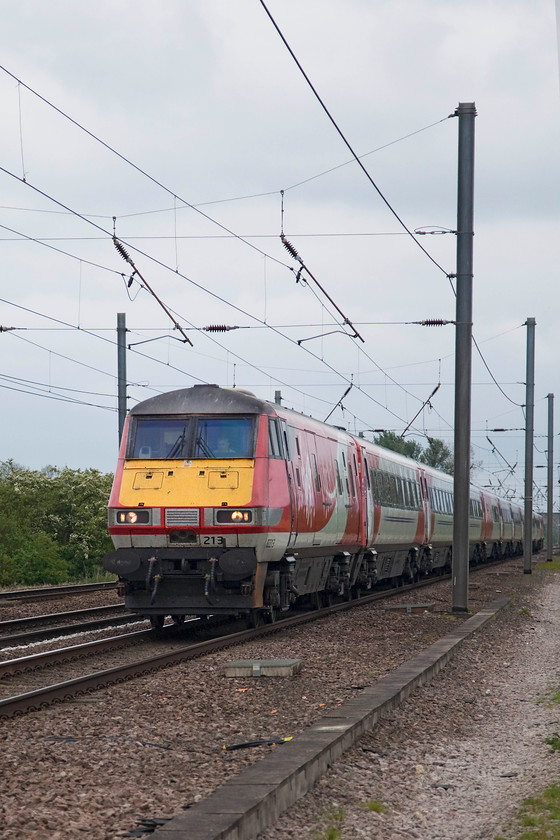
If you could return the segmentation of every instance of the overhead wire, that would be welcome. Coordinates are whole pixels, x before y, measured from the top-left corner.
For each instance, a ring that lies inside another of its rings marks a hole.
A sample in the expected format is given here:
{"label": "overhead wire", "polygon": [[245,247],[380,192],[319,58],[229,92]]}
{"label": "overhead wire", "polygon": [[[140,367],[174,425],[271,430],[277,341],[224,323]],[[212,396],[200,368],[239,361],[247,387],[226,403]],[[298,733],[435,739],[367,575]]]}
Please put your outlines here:
{"label": "overhead wire", "polygon": [[[125,239],[124,244],[158,265],[168,270],[181,277],[188,282],[228,306],[252,319],[264,324],[262,320],[233,303],[188,277],[181,272],[175,271],[165,263],[131,244]],[[81,220],[106,234],[112,238],[112,234],[99,225],[42,190],[27,180],[25,181],[4,167],[0,166],[0,172],[3,172],[26,186],[74,215]],[[308,349],[310,348],[303,347],[304,351],[326,366],[333,372],[342,377],[344,382],[349,383],[348,378],[344,376],[325,360]],[[380,407],[387,410],[402,422],[406,424],[405,420],[369,395],[362,389],[358,389],[369,399]],[[279,330],[267,325],[271,330],[281,336],[292,344],[297,345],[296,341],[287,336]],[[245,364],[251,364],[254,369],[266,374],[253,363],[249,363],[246,359],[238,356]],[[279,383],[291,388],[295,387],[288,383],[279,381]],[[219,342],[212,338],[212,340],[220,346]],[[296,388],[294,390],[303,394],[303,392]],[[177,314],[171,307],[169,307],[170,311]],[[416,430],[418,434],[423,434],[420,430]],[[189,323],[188,319],[182,319]],[[198,377],[192,377],[197,381]],[[417,399],[414,394],[410,395]],[[320,401],[327,402],[325,399]]]}
{"label": "overhead wire", "polygon": [[[95,331],[86,329],[77,325],[73,325],[56,318],[28,308],[5,299],[0,298],[0,302],[65,326],[65,328],[71,329],[83,334],[93,337],[117,347],[117,342],[99,335]],[[38,348],[56,355],[60,355],[67,360],[88,367],[94,371],[110,377],[116,381],[118,378],[115,374],[93,367],[73,358],[59,354],[57,352],[10,332],[11,334],[20,339],[34,345]],[[135,349],[129,351],[154,363],[163,365],[193,379],[195,382],[203,383],[203,380],[184,370]],[[133,387],[144,387],[156,393],[161,393],[160,391],[138,383],[133,382],[128,384]],[[17,328],[18,331],[26,328]],[[35,328],[28,328],[32,330]]]}
{"label": "overhead wire", "polygon": [[[450,118],[447,116],[379,146],[358,156],[360,160],[406,140],[445,122]],[[279,189],[264,192],[248,194],[193,203],[194,208],[241,201],[252,200],[258,198],[275,196],[281,193]],[[350,159],[283,188],[283,192],[290,191],[356,162],[354,157]],[[181,209],[191,209],[189,205],[184,205],[184,208],[174,206],[122,214],[118,215],[120,219],[126,219],[162,213],[175,212]],[[56,213],[60,214],[65,211],[44,210],[35,208],[23,208],[0,205],[0,209],[20,210],[33,212]],[[408,235],[406,231],[398,232],[374,233],[364,235],[381,235],[386,236],[397,235],[401,236]],[[365,234],[310,234],[314,236],[333,236],[340,235],[357,236]],[[85,214],[93,218],[111,218],[107,215],[94,214]],[[258,237],[246,237],[249,238],[269,238],[274,235],[262,235]],[[191,237],[177,237],[180,238],[206,238],[195,236]],[[303,237],[307,234],[298,234]]]}
{"label": "overhead wire", "polygon": [[[259,0],[263,8],[282,41],[323,110],[336,131],[371,184],[394,217],[416,244],[439,270],[451,281],[452,275],[444,269],[420,243],[381,191],[356,153],[347,138],[322,99],[287,40],[267,6],[264,0]],[[506,398],[510,399],[501,389],[492,373],[473,336],[472,339],[479,354],[491,377]],[[451,113],[448,118],[457,116]]]}
{"label": "overhead wire", "polygon": [[[235,238],[254,248],[265,256],[270,256],[252,244],[245,238],[237,234],[216,220],[199,210],[197,206],[181,198],[173,191],[156,179],[143,169],[135,164],[128,158],[115,149],[66,113],[25,83],[4,67],[0,66],[3,71],[17,81],[18,87],[21,85],[30,92],[54,110],[112,153],[118,157],[124,162],[131,166],[142,175],[173,196],[174,202],[174,208],[170,208],[176,212],[177,208],[177,199],[180,200],[184,207],[189,208],[198,212],[209,221],[216,224],[230,236]],[[394,216],[407,234],[411,236],[418,246],[442,272],[449,276],[445,271],[421,245],[379,189],[362,163],[360,157],[364,157],[378,150],[373,150],[361,156],[357,155],[329,111],[292,50],[266,6],[261,0],[261,4],[265,10],[285,45],[325,112],[347,147],[353,156],[352,160],[343,163],[323,172],[288,187],[287,189],[291,189],[301,185],[306,182],[353,162],[357,162],[362,170],[390,211]],[[101,230],[104,230],[91,221],[91,217],[86,217],[67,207],[59,202],[56,202],[67,212],[93,224]],[[17,235],[20,235],[38,242],[42,241],[18,233],[7,228],[3,228]],[[434,123],[425,128],[412,133],[406,136],[406,138],[420,132],[439,123]],[[484,358],[481,353],[482,359],[494,381],[500,387],[493,376]],[[24,172],[22,178],[20,179],[23,183],[28,184]],[[38,192],[53,201],[52,197],[48,196],[40,190]],[[280,261],[272,257],[270,258],[280,264],[285,265]],[[1,170],[8,174],[13,175],[7,170]],[[450,117],[447,117],[437,122],[442,122]],[[76,259],[81,259],[72,255],[66,254]],[[400,141],[393,141],[387,146]],[[99,266],[101,269],[106,267]],[[372,363],[376,364],[371,358]],[[193,282],[188,278],[189,282]],[[384,146],[378,148],[384,148]]]}
{"label": "overhead wire", "polygon": [[35,380],[30,380],[5,374],[0,374],[0,378],[14,383],[31,385],[44,388],[53,388],[57,391],[68,391],[73,393],[77,393],[94,396],[106,397],[112,399],[115,397],[114,393],[107,393],[91,391],[46,383],[42,383]]}
{"label": "overhead wire", "polygon": [[[54,110],[112,153],[161,188],[173,196],[175,207],[177,198],[186,206],[198,212],[206,219],[216,224],[230,235],[233,236],[258,251],[265,256],[269,256],[252,244],[206,214],[201,211],[195,206],[181,198],[175,193],[140,167],[135,164],[129,159],[71,117],[70,116],[17,77],[6,68],[0,65],[0,69],[15,80],[18,84],[22,86]],[[391,211],[399,221],[407,233],[410,234],[424,253],[443,271],[442,267],[433,259],[414,237],[398,216],[374,183],[369,174],[342,133],[325,107],[308,79],[309,83],[316,94],[331,120],[341,135],[347,146],[373,185],[385,202]],[[56,202],[65,210],[72,213],[85,221],[89,221],[86,217],[70,209],[60,202]],[[270,258],[281,265],[286,265],[280,261],[272,257]],[[36,188],[40,194],[48,198],[52,198]],[[27,184],[25,176],[21,179],[17,179]],[[13,176],[8,170],[1,170]],[[99,226],[92,222],[98,229],[103,230]]]}
{"label": "overhead wire", "polygon": [[[282,41],[329,120],[364,174],[379,196],[396,220],[430,261],[449,279],[450,275],[432,256],[420,243],[381,191],[364,165],[327,107],[299,61],[263,0],[259,0],[262,6]],[[448,118],[456,115],[452,114]]]}
{"label": "overhead wire", "polygon": [[[175,204],[178,198],[186,206],[200,213],[209,221],[217,225],[228,233],[281,265],[286,265],[279,260],[266,254],[216,220],[199,210],[196,206],[181,198],[173,191],[104,141],[45,97],[40,94],[12,73],[4,66],[0,65],[0,69],[31,93],[101,145],[173,197]],[[320,98],[312,85],[267,9],[265,5],[261,0],[262,4],[278,31],[280,35],[327,114],[353,156],[381,197],[404,229],[414,240],[418,246],[442,272],[446,273],[444,269],[438,264],[416,239],[382,194],[363,165]],[[84,219],[86,217],[71,210],[61,203],[56,202],[66,210]],[[26,184],[25,176],[22,180]]]}
{"label": "overhead wire", "polygon": [[[242,242],[262,255],[266,255],[271,259],[281,265],[286,265],[279,260],[267,254],[247,240],[244,239],[226,226],[181,197],[168,187],[95,134],[24,82],[2,65],[0,65],[0,69],[28,91],[57,113],[121,160],[151,182],[192,210],[236,239]],[[60,206],[68,210],[62,203],[58,202]],[[22,178],[22,183],[28,183],[26,179]],[[73,213],[83,219],[81,214]]]}

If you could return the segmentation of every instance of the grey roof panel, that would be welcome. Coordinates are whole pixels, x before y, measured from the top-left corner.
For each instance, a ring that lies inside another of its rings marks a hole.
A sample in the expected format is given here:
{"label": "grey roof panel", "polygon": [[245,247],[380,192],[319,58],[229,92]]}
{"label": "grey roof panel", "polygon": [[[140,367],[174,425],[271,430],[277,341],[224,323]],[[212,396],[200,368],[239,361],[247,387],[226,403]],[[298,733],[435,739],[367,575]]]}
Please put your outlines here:
{"label": "grey roof panel", "polygon": [[137,404],[131,411],[130,415],[173,415],[196,414],[276,414],[273,405],[256,397],[252,394],[236,389],[222,388],[217,385],[196,385],[191,388],[172,391],[149,399]]}

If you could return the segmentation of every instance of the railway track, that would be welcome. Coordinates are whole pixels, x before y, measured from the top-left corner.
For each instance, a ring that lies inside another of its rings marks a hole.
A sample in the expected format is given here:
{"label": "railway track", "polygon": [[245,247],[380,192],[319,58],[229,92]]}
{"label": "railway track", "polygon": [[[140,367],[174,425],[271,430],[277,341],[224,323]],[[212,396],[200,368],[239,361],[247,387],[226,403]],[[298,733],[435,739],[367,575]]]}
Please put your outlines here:
{"label": "railway track", "polygon": [[[442,576],[403,587],[373,593],[356,600],[342,602],[322,609],[288,616],[270,624],[227,634],[226,625],[221,625],[221,635],[201,641],[193,641],[185,645],[181,638],[179,628],[170,628],[170,634],[163,639],[168,647],[172,638],[175,649],[164,652],[151,653],[145,657],[93,671],[48,685],[33,688],[0,700],[0,719],[35,711],[133,678],[187,661],[218,650],[301,625],[325,616],[361,605],[379,601],[429,586],[446,579]],[[49,652],[41,664],[58,664],[57,653],[66,661],[86,655],[86,646],[80,646]],[[9,674],[30,666],[32,657],[28,657],[0,664],[0,677],[10,687]],[[101,640],[113,646],[113,650],[122,649],[127,643],[127,635],[113,640]],[[145,638],[158,639],[151,630],[132,635],[138,639]],[[205,633],[211,630],[208,622],[204,622]],[[103,644],[99,644],[98,650],[103,651]],[[88,646],[91,653],[95,646]],[[190,622],[186,626],[188,631]]]}
{"label": "railway track", "polygon": [[84,594],[97,591],[114,590],[116,586],[116,582],[98,582],[87,584],[72,584],[34,588],[7,591],[0,591],[0,601],[6,601],[10,602],[15,601],[23,602],[36,601],[47,599],[65,598],[69,595]]}
{"label": "railway track", "polygon": [[54,613],[0,622],[0,648],[47,640],[54,637],[95,630],[107,627],[137,622],[140,620],[137,615],[131,613],[121,604],[112,605],[58,613]]}

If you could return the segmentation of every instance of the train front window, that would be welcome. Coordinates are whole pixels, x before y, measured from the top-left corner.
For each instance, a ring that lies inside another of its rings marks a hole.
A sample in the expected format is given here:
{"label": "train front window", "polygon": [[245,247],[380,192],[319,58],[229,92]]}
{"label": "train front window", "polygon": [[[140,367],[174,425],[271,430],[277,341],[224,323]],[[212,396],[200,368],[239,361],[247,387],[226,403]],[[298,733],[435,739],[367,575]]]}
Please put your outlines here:
{"label": "train front window", "polygon": [[238,417],[233,418],[215,417],[197,417],[194,434],[192,454],[192,458],[249,458],[254,456],[254,424],[252,418]]}
{"label": "train front window", "polygon": [[182,459],[187,457],[192,422],[192,418],[136,418],[133,440],[130,453],[128,457],[140,459]]}
{"label": "train front window", "polygon": [[254,457],[254,422],[252,418],[238,417],[191,417],[178,418],[135,417],[128,450],[127,458],[152,460],[165,459],[195,459],[245,458]]}

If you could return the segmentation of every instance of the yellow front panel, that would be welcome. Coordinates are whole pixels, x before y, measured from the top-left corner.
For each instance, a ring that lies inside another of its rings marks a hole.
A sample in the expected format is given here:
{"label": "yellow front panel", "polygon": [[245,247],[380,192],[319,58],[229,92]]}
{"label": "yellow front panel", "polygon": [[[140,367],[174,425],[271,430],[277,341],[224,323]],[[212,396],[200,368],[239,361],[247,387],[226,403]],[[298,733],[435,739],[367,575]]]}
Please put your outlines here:
{"label": "yellow front panel", "polygon": [[144,470],[142,471],[137,471],[133,481],[133,490],[160,489],[163,482],[163,471],[152,471]]}
{"label": "yellow front panel", "polygon": [[123,470],[119,501],[122,506],[169,507],[212,507],[246,505],[250,503],[252,497],[254,461],[250,459],[236,459],[234,467],[231,462],[218,460],[206,461],[201,459],[190,461],[139,461],[126,462]]}

